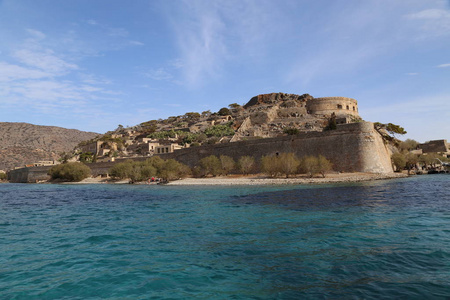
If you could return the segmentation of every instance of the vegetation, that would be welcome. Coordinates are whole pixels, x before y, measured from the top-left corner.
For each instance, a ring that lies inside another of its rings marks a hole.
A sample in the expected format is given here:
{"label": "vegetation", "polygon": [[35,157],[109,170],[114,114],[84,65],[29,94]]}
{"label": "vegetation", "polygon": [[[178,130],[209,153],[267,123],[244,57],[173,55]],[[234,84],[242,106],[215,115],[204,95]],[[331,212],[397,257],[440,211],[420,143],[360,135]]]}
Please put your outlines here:
{"label": "vegetation", "polygon": [[401,142],[399,145],[399,149],[402,151],[409,151],[417,149],[417,148],[419,144],[418,142],[412,139],[406,139],[406,140]]}
{"label": "vegetation", "polygon": [[91,176],[91,171],[89,167],[82,163],[77,163],[69,163],[57,165],[51,168],[48,173],[53,180],[58,179],[65,181],[76,182],[80,181]]}
{"label": "vegetation", "polygon": [[337,129],[336,117],[335,113],[332,113],[331,117],[328,119],[328,123],[327,126],[323,129],[326,131],[330,130],[334,130]]}
{"label": "vegetation", "polygon": [[300,133],[299,129],[290,127],[288,128],[286,128],[282,131],[286,134],[291,135],[296,135]]}
{"label": "vegetation", "polygon": [[221,108],[218,112],[218,113],[220,116],[224,116],[231,115],[231,111],[228,108],[225,107]]}
{"label": "vegetation", "polygon": [[200,169],[200,173],[199,174],[203,176],[211,175],[215,177],[216,176],[220,175],[222,173],[222,169],[221,162],[217,156],[211,155],[200,160],[199,163]]}
{"label": "vegetation", "polygon": [[325,179],[325,174],[332,169],[332,165],[330,161],[320,154],[318,157],[312,156],[307,156],[303,158],[302,159],[300,165],[300,170],[307,174],[309,177],[313,177],[315,174],[320,173]]}
{"label": "vegetation", "polygon": [[6,180],[7,178],[7,174],[2,172],[0,172],[0,180]]}
{"label": "vegetation", "polygon": [[174,180],[187,175],[190,173],[189,167],[172,159],[166,160],[161,159],[159,156],[154,156],[142,162],[130,160],[120,163],[115,164],[109,171],[110,175],[115,178],[122,179],[130,179],[131,182],[145,181],[152,177],[159,177],[166,181]]}
{"label": "vegetation", "polygon": [[234,169],[236,164],[234,160],[230,157],[225,155],[220,155],[219,159],[221,164],[222,172],[223,175],[227,175]]}
{"label": "vegetation", "polygon": [[375,122],[374,124],[374,128],[380,133],[383,139],[387,141],[399,143],[397,139],[396,141],[395,134],[403,135],[407,133],[404,128],[398,125],[396,125],[392,123],[384,124],[379,122]]}
{"label": "vegetation", "polygon": [[253,157],[249,156],[243,156],[239,158],[238,163],[239,170],[240,170],[242,174],[247,175],[249,174],[253,167],[255,163],[255,159]]}
{"label": "vegetation", "polygon": [[319,155],[318,157],[312,156],[308,156],[304,157],[300,160],[292,153],[282,153],[278,155],[267,156],[263,156],[261,160],[262,167],[262,171],[272,177],[283,174],[287,178],[291,175],[296,174],[300,172],[306,173],[309,177],[313,177],[315,174],[320,173],[324,178],[327,171],[331,170],[332,165],[330,161],[323,156]]}
{"label": "vegetation", "polygon": [[224,125],[215,125],[210,127],[205,130],[205,134],[209,137],[213,136],[217,137],[230,136],[234,135],[235,132],[234,131],[231,127],[231,123],[228,123]]}

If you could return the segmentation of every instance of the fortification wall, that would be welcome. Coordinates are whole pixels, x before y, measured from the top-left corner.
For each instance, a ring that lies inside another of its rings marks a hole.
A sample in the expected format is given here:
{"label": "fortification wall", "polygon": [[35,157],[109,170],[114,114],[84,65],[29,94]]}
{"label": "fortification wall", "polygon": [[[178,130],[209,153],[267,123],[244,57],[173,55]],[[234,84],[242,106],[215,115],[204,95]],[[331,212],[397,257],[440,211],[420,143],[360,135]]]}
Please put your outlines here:
{"label": "fortification wall", "polygon": [[36,183],[40,181],[46,181],[51,178],[49,177],[51,176],[47,175],[48,171],[51,167],[52,166],[41,166],[43,167],[38,167],[24,168],[13,170],[8,173],[8,179],[10,182],[17,183]]}
{"label": "fortification wall", "polygon": [[[220,144],[181,149],[174,152],[160,155],[164,159],[175,159],[191,167],[195,166],[199,160],[210,155],[228,155],[236,160],[245,155],[253,156],[259,162],[261,157],[265,155],[273,155],[277,153],[290,152],[294,153],[299,157],[310,155],[323,155],[333,163],[333,169],[337,171],[350,172],[389,173],[393,172],[389,153],[379,133],[374,130],[373,123],[368,122],[355,123],[338,125],[336,130],[321,132],[309,132],[296,135]],[[51,167],[36,167],[14,170],[9,173],[11,182],[34,182],[48,179],[47,171]],[[115,162],[93,163],[87,165],[91,168],[93,176],[105,175],[114,164],[126,160],[121,158]],[[134,158],[132,160],[144,160],[148,157]]]}
{"label": "fortification wall", "polygon": [[337,116],[342,115],[351,115],[357,117],[359,117],[357,102],[355,99],[344,97],[325,97],[321,98],[315,98],[307,101],[307,108],[310,113],[315,114],[319,114],[330,115],[334,112]]}
{"label": "fortification wall", "polygon": [[194,148],[181,149],[172,153],[160,155],[164,159],[173,158],[192,167],[196,165],[199,160],[210,155],[227,155],[233,157],[236,161],[240,156],[249,155],[253,156],[258,160],[264,155],[273,155],[277,153],[290,152],[294,153],[299,157],[310,155],[323,155],[333,163],[334,170],[345,172],[356,172],[389,173],[393,171],[388,151],[380,135],[374,130],[373,123],[367,122],[338,125],[338,129],[332,131],[322,132],[314,132],[304,133],[297,135],[221,144],[211,145]]}

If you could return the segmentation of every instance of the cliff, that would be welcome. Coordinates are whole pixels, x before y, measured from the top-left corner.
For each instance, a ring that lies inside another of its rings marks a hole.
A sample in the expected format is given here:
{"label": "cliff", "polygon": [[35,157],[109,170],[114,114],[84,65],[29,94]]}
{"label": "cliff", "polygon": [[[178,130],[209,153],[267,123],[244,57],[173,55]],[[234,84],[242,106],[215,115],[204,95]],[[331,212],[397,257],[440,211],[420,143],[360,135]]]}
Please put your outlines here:
{"label": "cliff", "polygon": [[42,126],[25,123],[18,123],[0,122],[0,170],[6,170],[43,160],[54,160],[58,159],[61,152],[69,152],[73,150],[76,145],[82,141],[96,137],[99,133],[88,132],[51,126]]}

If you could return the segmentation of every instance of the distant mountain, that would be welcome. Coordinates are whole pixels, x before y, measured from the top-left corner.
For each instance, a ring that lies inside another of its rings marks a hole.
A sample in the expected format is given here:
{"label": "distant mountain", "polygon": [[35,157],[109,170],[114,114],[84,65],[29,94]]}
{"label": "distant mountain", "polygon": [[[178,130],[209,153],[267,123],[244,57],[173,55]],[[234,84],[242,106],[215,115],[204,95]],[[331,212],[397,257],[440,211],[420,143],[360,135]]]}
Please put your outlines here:
{"label": "distant mountain", "polygon": [[25,123],[18,123],[0,122],[0,170],[7,170],[44,160],[54,160],[58,159],[61,152],[69,152],[73,150],[76,145],[82,141],[91,139],[99,135],[98,133],[88,132],[51,126],[42,126]]}

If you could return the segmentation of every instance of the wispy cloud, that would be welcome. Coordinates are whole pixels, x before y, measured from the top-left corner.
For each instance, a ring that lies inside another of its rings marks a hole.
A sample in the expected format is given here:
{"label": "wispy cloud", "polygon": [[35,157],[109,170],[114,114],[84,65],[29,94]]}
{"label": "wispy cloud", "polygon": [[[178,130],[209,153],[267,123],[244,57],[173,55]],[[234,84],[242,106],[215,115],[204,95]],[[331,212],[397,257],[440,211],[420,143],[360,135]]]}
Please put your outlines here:
{"label": "wispy cloud", "polygon": [[[64,59],[66,53],[57,51],[48,47],[47,43],[48,35],[34,29],[26,29],[30,37],[14,49],[9,57],[5,56],[8,61],[0,61],[0,92],[2,105],[7,106],[12,110],[18,110],[55,115],[63,115],[70,110],[72,115],[79,114],[89,114],[92,110],[94,101],[103,100],[113,101],[117,96],[117,92],[105,88],[111,81],[92,75],[79,73],[80,67],[73,62]],[[70,77],[78,77],[79,81],[67,79]]]}
{"label": "wispy cloud", "polygon": [[151,70],[145,73],[146,76],[154,80],[168,80],[173,78],[173,77],[169,72],[162,68],[158,68],[160,69],[152,70]]}
{"label": "wispy cloud", "polygon": [[436,67],[440,68],[445,68],[450,67],[450,63],[446,63],[448,64],[441,64]]}
{"label": "wispy cloud", "polygon": [[277,13],[276,6],[266,1],[241,1],[229,0],[225,1],[202,2],[198,1],[182,1],[178,6],[170,6],[170,11],[168,15],[174,29],[176,41],[180,54],[179,58],[183,80],[186,85],[193,88],[197,88],[203,85],[208,81],[215,80],[223,76],[228,63],[235,63],[241,60],[247,60],[266,52],[266,45],[261,41],[273,36],[274,28],[278,29],[283,22],[275,21],[282,18]]}

